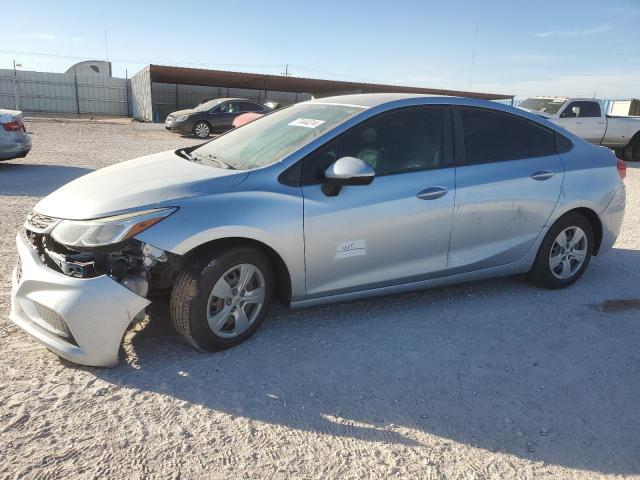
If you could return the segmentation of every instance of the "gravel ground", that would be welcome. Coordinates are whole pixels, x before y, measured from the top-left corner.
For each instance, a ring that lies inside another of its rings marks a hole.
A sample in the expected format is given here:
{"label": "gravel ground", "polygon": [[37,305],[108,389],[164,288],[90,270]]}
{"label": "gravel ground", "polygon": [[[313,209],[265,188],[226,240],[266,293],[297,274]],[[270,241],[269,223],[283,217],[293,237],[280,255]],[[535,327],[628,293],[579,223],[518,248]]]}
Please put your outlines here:
{"label": "gravel ground", "polygon": [[125,336],[121,365],[113,369],[84,368],[62,361],[9,323],[10,273],[16,258],[13,238],[35,201],[69,180],[94,169],[137,156],[194,143],[149,124],[113,125],[36,122],[29,124],[35,147],[26,160],[0,163],[0,250],[6,255],[0,266],[0,477],[11,478],[413,478],[640,478],[640,168],[633,166],[627,174],[627,213],[621,235],[612,253],[594,260],[578,285],[563,291],[542,291],[515,277],[294,312],[276,306],[257,335],[236,349],[216,354],[197,353],[182,342],[170,328],[162,302],[153,308],[145,321]]}

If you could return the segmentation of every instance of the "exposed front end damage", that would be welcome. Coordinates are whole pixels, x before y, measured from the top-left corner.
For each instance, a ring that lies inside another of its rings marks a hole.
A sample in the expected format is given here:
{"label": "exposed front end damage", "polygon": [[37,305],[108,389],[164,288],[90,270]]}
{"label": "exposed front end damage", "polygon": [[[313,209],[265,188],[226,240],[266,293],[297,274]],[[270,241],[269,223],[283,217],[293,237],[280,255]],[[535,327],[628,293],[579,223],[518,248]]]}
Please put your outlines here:
{"label": "exposed front end damage", "polygon": [[32,213],[17,237],[19,260],[13,276],[11,319],[24,330],[59,355],[77,363],[96,366],[111,366],[117,364],[119,347],[124,333],[131,322],[144,316],[145,309],[150,303],[147,297],[170,289],[175,267],[181,262],[179,257],[132,238],[123,243],[98,249],[72,250],[54,240],[50,233],[59,220]]}

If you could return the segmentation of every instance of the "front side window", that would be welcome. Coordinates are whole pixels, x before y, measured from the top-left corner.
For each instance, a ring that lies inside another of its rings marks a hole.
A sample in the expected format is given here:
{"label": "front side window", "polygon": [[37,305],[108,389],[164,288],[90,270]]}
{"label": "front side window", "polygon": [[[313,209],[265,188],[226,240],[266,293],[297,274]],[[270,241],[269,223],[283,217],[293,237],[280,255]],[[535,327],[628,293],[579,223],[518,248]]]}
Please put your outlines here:
{"label": "front side window", "polygon": [[229,102],[220,106],[219,110],[217,110],[221,113],[236,113],[240,111],[240,102]]}
{"label": "front side window", "polygon": [[446,165],[445,144],[445,109],[436,107],[430,108],[416,108],[385,114],[365,122],[352,128],[335,141],[315,152],[305,159],[304,176],[304,184],[316,184],[324,181],[326,168],[339,158],[348,156],[359,158],[371,166],[378,175],[407,172],[414,170],[437,168]]}
{"label": "front side window", "polygon": [[[601,111],[600,106],[598,102],[586,101],[577,101],[575,102],[571,102],[565,109],[561,115],[562,118],[573,118],[577,117],[581,118],[590,117],[601,117]],[[579,113],[577,116],[573,109],[575,107],[579,108]]]}
{"label": "front side window", "polygon": [[369,164],[375,171],[377,175],[396,173],[410,170],[434,168],[444,165],[444,108],[417,108],[381,116],[350,132],[340,141],[339,152],[340,157],[350,156],[358,158]]}
{"label": "front side window", "polygon": [[203,163],[216,167],[223,165],[237,169],[251,169],[263,167],[275,163],[364,110],[358,106],[330,105],[319,103],[301,103],[279,110],[247,124],[241,128],[233,130],[193,150],[191,154]]}

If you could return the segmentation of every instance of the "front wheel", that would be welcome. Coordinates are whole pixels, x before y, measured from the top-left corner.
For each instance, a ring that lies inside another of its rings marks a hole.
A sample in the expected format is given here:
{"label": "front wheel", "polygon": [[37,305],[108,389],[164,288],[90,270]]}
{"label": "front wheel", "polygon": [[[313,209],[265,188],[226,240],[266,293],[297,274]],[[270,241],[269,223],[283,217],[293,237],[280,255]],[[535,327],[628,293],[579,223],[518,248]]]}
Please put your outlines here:
{"label": "front wheel", "polygon": [[585,217],[577,213],[569,213],[558,219],[548,232],[541,245],[533,267],[528,274],[528,278],[535,284],[544,288],[555,289],[567,287],[576,282],[585,271],[589,263],[593,249],[593,233],[591,225]]}
{"label": "front wheel", "polygon": [[194,124],[193,131],[194,135],[199,138],[207,138],[209,137],[211,132],[211,128],[209,124],[204,121],[200,121]]}
{"label": "front wheel", "polygon": [[273,272],[268,258],[259,251],[248,247],[237,247],[203,259],[194,267],[179,274],[171,295],[170,306],[172,323],[180,335],[190,344],[200,350],[216,351],[232,347],[241,343],[250,337],[257,329],[264,319],[270,305],[273,285]]}

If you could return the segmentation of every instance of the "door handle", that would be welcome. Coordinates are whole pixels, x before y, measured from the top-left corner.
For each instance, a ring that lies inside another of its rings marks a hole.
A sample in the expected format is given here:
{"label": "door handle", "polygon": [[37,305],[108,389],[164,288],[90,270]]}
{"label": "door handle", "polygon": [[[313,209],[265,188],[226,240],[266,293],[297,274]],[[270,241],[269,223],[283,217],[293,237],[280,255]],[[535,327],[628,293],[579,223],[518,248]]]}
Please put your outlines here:
{"label": "door handle", "polygon": [[533,173],[531,176],[532,179],[540,181],[547,180],[553,177],[555,173],[549,170],[543,170]]}
{"label": "door handle", "polygon": [[448,193],[448,189],[444,187],[437,186],[433,187],[430,187],[423,190],[417,194],[417,198],[424,200],[432,200],[437,199],[442,197]]}

